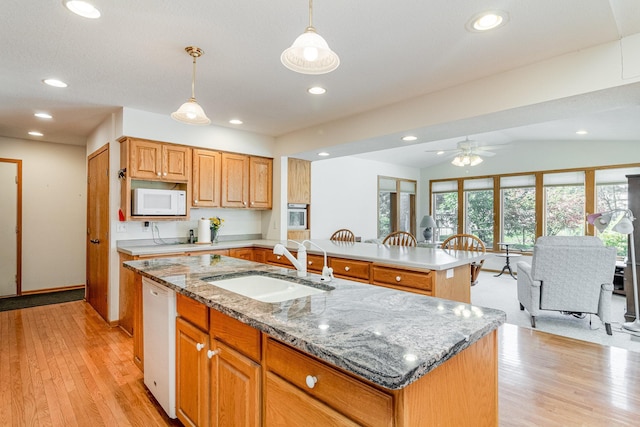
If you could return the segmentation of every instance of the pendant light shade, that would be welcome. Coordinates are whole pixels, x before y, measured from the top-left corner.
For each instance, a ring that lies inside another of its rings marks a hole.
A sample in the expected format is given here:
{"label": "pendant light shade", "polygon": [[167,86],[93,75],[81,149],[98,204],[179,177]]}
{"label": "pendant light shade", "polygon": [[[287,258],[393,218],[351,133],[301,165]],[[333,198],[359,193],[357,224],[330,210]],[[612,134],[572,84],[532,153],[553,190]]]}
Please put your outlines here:
{"label": "pendant light shade", "polygon": [[195,125],[208,125],[212,122],[206,115],[201,106],[196,102],[195,93],[196,58],[201,56],[205,53],[200,49],[193,46],[185,47],[185,51],[193,58],[192,89],[192,95],[190,99],[181,105],[179,109],[171,114],[172,118],[183,123]]}
{"label": "pendant light shade", "polygon": [[339,66],[340,62],[338,55],[330,49],[327,43],[316,31],[312,23],[312,0],[309,0],[309,24],[304,33],[297,37],[292,46],[285,50],[281,56],[281,61],[283,65],[293,71],[304,74],[324,74],[333,71]]}

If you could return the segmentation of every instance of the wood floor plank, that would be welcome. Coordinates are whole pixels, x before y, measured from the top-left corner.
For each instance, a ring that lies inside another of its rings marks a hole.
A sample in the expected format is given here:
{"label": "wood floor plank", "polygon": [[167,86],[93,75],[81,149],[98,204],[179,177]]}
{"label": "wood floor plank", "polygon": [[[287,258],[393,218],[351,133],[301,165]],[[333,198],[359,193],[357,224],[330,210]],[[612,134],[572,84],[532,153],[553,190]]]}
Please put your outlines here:
{"label": "wood floor plank", "polygon": [[[57,305],[37,307],[0,313],[0,426],[50,425],[67,427],[80,426],[179,426],[179,422],[168,418],[143,384],[143,375],[133,363],[132,338],[118,328],[111,328],[84,300]],[[640,415],[640,353],[573,340],[505,324],[499,332],[499,398],[500,426],[636,426]]]}

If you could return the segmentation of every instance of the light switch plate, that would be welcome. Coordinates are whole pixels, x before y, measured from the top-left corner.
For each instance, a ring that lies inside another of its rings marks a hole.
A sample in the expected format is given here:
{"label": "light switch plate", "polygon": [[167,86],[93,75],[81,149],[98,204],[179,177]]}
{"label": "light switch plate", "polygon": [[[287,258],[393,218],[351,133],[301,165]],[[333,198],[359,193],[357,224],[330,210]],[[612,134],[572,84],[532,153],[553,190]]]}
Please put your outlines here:
{"label": "light switch plate", "polygon": [[127,228],[125,223],[119,223],[118,222],[116,231],[120,233],[125,233],[127,230]]}

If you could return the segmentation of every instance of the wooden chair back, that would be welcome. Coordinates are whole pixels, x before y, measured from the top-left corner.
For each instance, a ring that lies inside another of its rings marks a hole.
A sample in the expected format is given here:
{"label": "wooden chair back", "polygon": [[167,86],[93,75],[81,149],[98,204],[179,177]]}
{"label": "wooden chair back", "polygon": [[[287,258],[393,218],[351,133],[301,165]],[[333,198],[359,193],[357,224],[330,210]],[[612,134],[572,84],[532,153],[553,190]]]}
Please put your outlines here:
{"label": "wooden chair back", "polygon": [[340,229],[333,233],[333,234],[330,238],[330,240],[336,241],[351,242],[355,242],[355,236],[353,232],[351,230],[347,229]]}
{"label": "wooden chair back", "polygon": [[[449,237],[441,245],[442,249],[468,251],[485,253],[486,251],[484,243],[475,235],[467,234],[457,234]],[[484,263],[484,259],[480,261],[471,263],[471,286],[475,285],[480,271]]]}
{"label": "wooden chair back", "polygon": [[400,246],[413,247],[417,246],[417,241],[415,237],[411,233],[402,231],[397,231],[391,233],[385,237],[382,244],[386,244]]}

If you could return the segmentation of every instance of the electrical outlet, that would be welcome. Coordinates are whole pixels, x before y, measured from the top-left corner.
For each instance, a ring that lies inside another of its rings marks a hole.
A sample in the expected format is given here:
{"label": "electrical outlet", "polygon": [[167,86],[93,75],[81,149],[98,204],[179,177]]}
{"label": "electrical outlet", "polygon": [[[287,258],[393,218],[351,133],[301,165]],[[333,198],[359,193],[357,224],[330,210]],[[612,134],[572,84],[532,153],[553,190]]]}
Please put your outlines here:
{"label": "electrical outlet", "polygon": [[116,231],[120,233],[124,233],[127,232],[127,228],[125,223],[118,223],[117,226]]}

